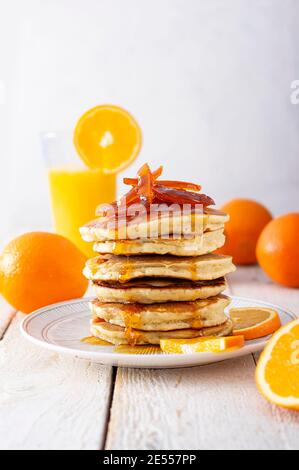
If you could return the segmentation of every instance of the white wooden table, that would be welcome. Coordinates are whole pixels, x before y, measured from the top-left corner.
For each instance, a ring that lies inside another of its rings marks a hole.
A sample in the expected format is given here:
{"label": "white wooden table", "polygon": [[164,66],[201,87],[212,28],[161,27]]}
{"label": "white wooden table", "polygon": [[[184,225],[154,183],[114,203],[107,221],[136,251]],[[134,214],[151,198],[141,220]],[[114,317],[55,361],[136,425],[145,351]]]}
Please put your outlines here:
{"label": "white wooden table", "polygon": [[[299,413],[282,410],[267,403],[260,395],[255,387],[254,378],[256,358],[251,355],[231,361],[196,368],[169,370],[149,370],[114,368],[102,366],[53,354],[32,345],[20,336],[19,325],[22,315],[13,311],[3,301],[0,311],[0,449],[146,449],[299,449]],[[269,282],[257,267],[241,268],[230,278],[230,293],[238,295],[253,297],[279,304],[299,313],[299,290],[284,289]]]}

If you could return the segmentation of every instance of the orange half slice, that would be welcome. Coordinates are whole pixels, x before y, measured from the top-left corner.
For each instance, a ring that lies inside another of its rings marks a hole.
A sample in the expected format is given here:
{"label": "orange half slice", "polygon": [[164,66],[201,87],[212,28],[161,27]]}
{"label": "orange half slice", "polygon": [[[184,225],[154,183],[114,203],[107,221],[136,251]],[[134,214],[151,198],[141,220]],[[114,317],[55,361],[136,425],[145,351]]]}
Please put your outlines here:
{"label": "orange half slice", "polygon": [[218,353],[241,348],[244,344],[244,336],[229,336],[227,337],[204,337],[189,339],[166,339],[160,340],[160,346],[163,351],[168,353],[187,354],[201,352],[211,352]]}
{"label": "orange half slice", "polygon": [[280,328],[281,324],[279,315],[273,308],[251,307],[247,307],[243,308],[232,308],[229,313],[231,318],[234,323],[234,335],[243,335],[246,340],[251,340],[267,336],[273,333]]}
{"label": "orange half slice", "polygon": [[299,411],[299,318],[283,327],[273,335],[259,359],[256,371],[256,381],[258,388],[265,398],[272,403],[282,407],[297,410]]}
{"label": "orange half slice", "polygon": [[92,169],[100,169],[106,174],[115,174],[127,168],[136,158],[140,151],[142,143],[142,136],[140,128],[138,124],[131,114],[119,107],[111,105],[100,105],[89,110],[79,119],[74,132],[74,144],[80,157],[87,166]]}

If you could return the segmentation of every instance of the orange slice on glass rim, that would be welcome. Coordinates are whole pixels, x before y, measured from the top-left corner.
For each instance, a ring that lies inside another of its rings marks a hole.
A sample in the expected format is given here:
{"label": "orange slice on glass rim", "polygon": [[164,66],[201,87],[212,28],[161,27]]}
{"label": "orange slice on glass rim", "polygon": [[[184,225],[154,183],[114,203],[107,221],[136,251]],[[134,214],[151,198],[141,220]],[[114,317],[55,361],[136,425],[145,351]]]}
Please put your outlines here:
{"label": "orange slice on glass rim", "polygon": [[251,307],[246,307],[244,308],[232,308],[229,313],[231,318],[234,323],[234,335],[243,335],[246,340],[251,340],[267,336],[273,333],[281,327],[281,323],[279,315],[273,308]]}
{"label": "orange slice on glass rim", "polygon": [[137,157],[140,151],[142,143],[142,134],[139,125],[130,113],[119,107],[111,105],[100,105],[89,110],[79,119],[74,132],[74,144],[80,157],[87,166],[92,169],[100,169],[106,174],[115,174],[127,168]]}
{"label": "orange slice on glass rim", "polygon": [[189,339],[166,339],[160,340],[160,346],[163,351],[169,353],[186,354],[200,352],[211,352],[218,353],[241,348],[244,344],[244,336],[229,336],[227,337],[201,337]]}
{"label": "orange slice on glass rim", "polygon": [[299,411],[299,318],[283,327],[273,335],[260,357],[256,371],[256,381],[258,388],[264,397],[272,403],[282,407]]}

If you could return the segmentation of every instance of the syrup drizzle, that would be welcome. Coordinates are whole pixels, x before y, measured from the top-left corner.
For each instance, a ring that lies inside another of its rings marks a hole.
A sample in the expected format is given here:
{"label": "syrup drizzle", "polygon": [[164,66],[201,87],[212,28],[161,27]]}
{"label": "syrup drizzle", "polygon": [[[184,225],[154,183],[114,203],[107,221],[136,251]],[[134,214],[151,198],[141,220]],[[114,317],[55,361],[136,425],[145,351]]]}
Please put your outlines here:
{"label": "syrup drizzle", "polygon": [[113,253],[116,255],[121,255],[125,253],[126,253],[127,243],[120,240],[119,240],[115,242]]}
{"label": "syrup drizzle", "polygon": [[124,307],[123,318],[125,325],[125,336],[130,346],[136,346],[138,340],[142,338],[142,333],[139,331],[141,326],[141,315],[142,307],[137,304],[126,304]]}
{"label": "syrup drizzle", "polygon": [[112,346],[112,343],[110,343],[106,341],[99,338],[93,336],[89,336],[81,339],[80,342],[97,346]]}
{"label": "syrup drizzle", "polygon": [[197,272],[197,266],[195,262],[191,260],[189,268],[190,270],[190,274],[192,281],[196,281],[198,277]]}
{"label": "syrup drizzle", "polygon": [[120,269],[119,276],[119,282],[124,283],[130,280],[133,269],[132,268],[132,263],[131,263],[129,258],[127,258],[125,262],[122,265]]}
{"label": "syrup drizzle", "polygon": [[115,352],[123,354],[140,354],[145,355],[158,354],[162,354],[162,350],[159,346],[145,345],[132,346],[130,345],[118,345],[114,350]]}
{"label": "syrup drizzle", "polygon": [[[159,346],[145,345],[132,345],[119,345],[114,348],[114,352],[122,354],[138,354],[147,355],[156,354],[160,354],[163,352]],[[114,346],[113,344],[99,338],[92,336],[86,337],[79,340],[83,343],[89,344],[95,346]]]}

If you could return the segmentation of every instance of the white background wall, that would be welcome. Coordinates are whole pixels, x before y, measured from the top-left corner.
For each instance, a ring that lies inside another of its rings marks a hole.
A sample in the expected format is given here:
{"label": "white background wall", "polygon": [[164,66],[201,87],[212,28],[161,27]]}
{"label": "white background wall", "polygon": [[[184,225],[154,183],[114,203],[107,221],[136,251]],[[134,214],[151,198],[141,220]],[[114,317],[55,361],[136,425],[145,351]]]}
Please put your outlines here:
{"label": "white background wall", "polygon": [[200,182],[207,193],[213,196],[219,204],[235,196],[252,197],[264,202],[275,214],[298,209],[299,191],[299,106],[290,104],[290,83],[299,77],[299,0],[7,0],[0,0],[0,77],[6,88],[6,101],[0,105],[0,184],[1,236],[5,238],[18,231],[49,227],[50,221],[46,184],[39,144],[40,131],[72,128],[82,112],[98,103],[109,102],[126,107],[136,116],[144,131],[144,147],[138,162],[129,170],[131,175],[144,160],[155,166],[164,163],[167,176]]}

